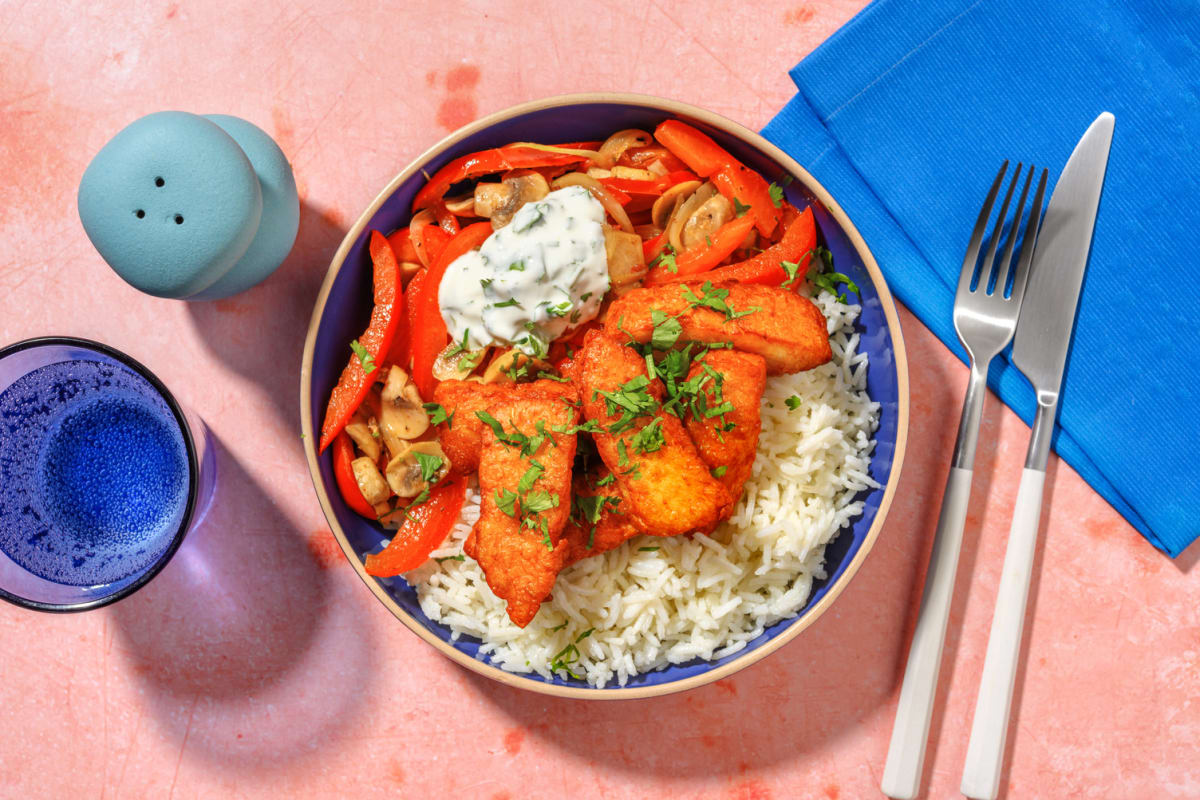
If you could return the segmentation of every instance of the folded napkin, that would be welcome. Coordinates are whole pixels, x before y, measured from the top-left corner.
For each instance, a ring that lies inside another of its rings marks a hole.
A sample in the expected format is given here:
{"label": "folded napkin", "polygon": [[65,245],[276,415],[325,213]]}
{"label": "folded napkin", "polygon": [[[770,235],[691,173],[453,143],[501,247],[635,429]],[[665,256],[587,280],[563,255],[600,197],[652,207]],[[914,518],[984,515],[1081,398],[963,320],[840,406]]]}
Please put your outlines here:
{"label": "folded napkin", "polygon": [[[1003,158],[1033,162],[1057,177],[1079,137],[1101,110],[1116,114],[1115,134],[1065,379],[1054,445],[1057,452],[1158,548],[1174,556],[1200,535],[1200,276],[1195,257],[1200,249],[1200,8],[1191,0],[1160,0],[1127,4],[1105,0],[924,0],[920,3],[880,0],[862,12],[791,71],[800,92],[763,132],[809,169],[838,199],[863,234],[897,297],[965,361],[952,324],[952,302],[966,242],[988,188]],[[1028,423],[1033,417],[1034,393],[1006,357],[993,366],[988,384]],[[957,409],[946,409],[946,424],[955,424]]]}

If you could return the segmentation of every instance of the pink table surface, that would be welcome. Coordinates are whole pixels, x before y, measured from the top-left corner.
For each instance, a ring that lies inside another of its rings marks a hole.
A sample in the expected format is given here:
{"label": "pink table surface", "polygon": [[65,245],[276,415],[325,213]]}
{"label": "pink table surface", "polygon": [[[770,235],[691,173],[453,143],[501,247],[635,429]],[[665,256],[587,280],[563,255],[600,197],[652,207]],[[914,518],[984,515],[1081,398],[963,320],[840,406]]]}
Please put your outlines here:
{"label": "pink table surface", "polygon": [[[906,311],[901,313],[913,376],[909,456],[891,515],[864,567],[829,613],[776,655],[716,685],[661,699],[612,704],[560,701],[495,685],[442,659],[390,616],[346,566],[314,498],[298,437],[298,373],[303,332],[328,261],[349,223],[399,168],[453,127],[517,102],[571,90],[628,90],[675,96],[759,128],[794,93],[785,70],[857,12],[862,1],[665,4],[619,0],[590,8],[545,0],[385,8],[383,3],[303,4],[266,0],[254,3],[0,3],[0,342],[53,332],[97,338],[124,349],[151,367],[207,421],[219,443],[219,484],[212,511],[172,564],[145,590],[110,609],[55,617],[0,604],[0,797],[221,798],[439,796],[492,798],[856,798],[877,796],[900,680],[952,445],[966,370]],[[1200,798],[1200,591],[1195,548],[1173,563],[1155,551],[1066,466],[1052,459],[1025,657],[1010,740],[1008,797]],[[193,305],[145,297],[123,284],[102,262],[78,225],[74,190],[88,158],[128,120],[162,108],[239,114],[273,133],[294,165],[303,201],[299,242],[285,265],[263,285],[231,300]],[[925,785],[929,797],[955,797],[1028,428],[992,398],[987,408]]]}

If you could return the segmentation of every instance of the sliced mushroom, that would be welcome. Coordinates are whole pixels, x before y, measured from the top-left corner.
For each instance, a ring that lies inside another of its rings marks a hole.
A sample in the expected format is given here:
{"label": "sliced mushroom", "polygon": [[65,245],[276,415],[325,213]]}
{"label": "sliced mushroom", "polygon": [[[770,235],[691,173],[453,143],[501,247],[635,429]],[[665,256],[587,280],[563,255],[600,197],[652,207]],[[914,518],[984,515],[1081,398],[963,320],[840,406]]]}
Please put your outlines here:
{"label": "sliced mushroom", "polygon": [[[489,364],[482,375],[481,382],[485,384],[514,382],[513,373],[517,373],[517,377],[523,377],[528,374],[532,374],[536,370],[549,368],[546,362],[533,358],[516,348],[512,348],[496,355]],[[522,373],[521,367],[528,367]]]}
{"label": "sliced mushroom", "polygon": [[422,400],[415,384],[409,380],[407,373],[398,366],[392,366],[381,395],[381,404],[379,421],[382,436],[389,453],[394,455],[400,451],[407,440],[415,439],[424,433],[429,427],[429,419],[423,407]]}
{"label": "sliced mushroom", "polygon": [[705,242],[709,238],[723,225],[733,217],[733,209],[728,199],[722,195],[716,194],[703,203],[686,221],[682,227],[680,237],[684,248],[689,248]]}
{"label": "sliced mushroom", "polygon": [[667,240],[676,251],[683,251],[682,230],[685,224],[696,211],[707,201],[718,194],[717,190],[711,182],[702,185],[685,200],[677,204],[666,226]]}
{"label": "sliced mushroom", "polygon": [[[441,480],[449,471],[449,461],[441,447],[436,441],[422,441],[406,445],[387,465],[385,472],[387,483],[396,494],[403,498],[415,497],[423,491]],[[431,469],[432,474],[425,478]]]}
{"label": "sliced mushroom", "polygon": [[345,427],[346,432],[358,448],[365,456],[373,461],[378,461],[381,448],[377,430],[373,435],[369,418],[360,411]]}
{"label": "sliced mushroom", "polygon": [[640,280],[647,272],[641,237],[637,234],[615,230],[605,227],[605,242],[608,270],[612,287],[617,288]]}
{"label": "sliced mushroom", "polygon": [[646,146],[652,143],[652,136],[648,132],[638,129],[624,129],[611,135],[600,147],[598,165],[611,167],[627,149]]}
{"label": "sliced mushroom", "polygon": [[656,180],[654,174],[645,169],[617,165],[613,167],[611,171],[612,177],[617,178],[633,180],[652,181]]}
{"label": "sliced mushroom", "polygon": [[498,229],[507,225],[518,210],[527,203],[541,199],[549,193],[549,185],[544,177],[539,173],[527,170],[519,170],[508,173],[501,183],[481,183],[476,185],[474,195],[474,214],[491,219],[493,229]]}
{"label": "sliced mushroom", "polygon": [[700,188],[701,182],[697,180],[683,181],[668,188],[655,202],[652,208],[652,220],[654,225],[660,229],[665,229],[672,213],[680,198],[686,198]]}
{"label": "sliced mushroom", "polygon": [[433,365],[432,370],[433,375],[438,381],[453,380],[465,380],[482,360],[486,352],[487,348],[471,351],[463,351],[459,345],[451,343],[438,356]]}
{"label": "sliced mushroom", "polygon": [[444,199],[444,207],[451,213],[457,216],[464,217],[470,217],[477,216],[474,209],[475,203],[473,194],[464,194],[453,197]]}
{"label": "sliced mushroom", "polygon": [[357,485],[365,500],[373,506],[385,502],[390,495],[389,485],[384,479],[374,461],[366,457],[358,457],[351,462],[351,466]]}

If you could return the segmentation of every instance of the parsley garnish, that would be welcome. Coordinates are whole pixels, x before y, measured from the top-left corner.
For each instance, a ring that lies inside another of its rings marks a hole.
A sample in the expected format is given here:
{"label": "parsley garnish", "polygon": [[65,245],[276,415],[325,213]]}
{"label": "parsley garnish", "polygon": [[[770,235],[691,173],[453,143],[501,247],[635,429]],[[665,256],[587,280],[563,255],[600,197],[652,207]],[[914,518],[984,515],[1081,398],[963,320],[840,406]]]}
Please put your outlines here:
{"label": "parsley garnish", "polygon": [[556,425],[551,427],[552,431],[566,435],[573,435],[581,432],[592,433],[602,433],[603,429],[596,420],[592,419],[585,422],[585,423],[573,426],[561,425]]}
{"label": "parsley garnish", "polygon": [[665,442],[665,437],[661,427],[662,417],[657,417],[635,434],[630,440],[635,452],[642,453],[648,453],[655,452],[661,449]]}
{"label": "parsley garnish", "polygon": [[598,487],[604,487],[614,483],[616,479],[616,475],[610,472],[609,474],[596,481],[595,486]]}
{"label": "parsley garnish", "polygon": [[773,182],[768,187],[768,191],[771,201],[775,208],[781,208],[784,195],[783,187]]}
{"label": "parsley garnish", "polygon": [[738,198],[734,196],[733,200],[735,213],[735,216],[739,218],[744,216],[753,206],[742,204]]}
{"label": "parsley garnish", "polygon": [[454,561],[461,562],[465,561],[465,556],[462,554],[457,554],[452,556],[438,557],[434,559],[440,564],[449,561]]}
{"label": "parsley garnish", "polygon": [[531,460],[531,465],[519,481],[517,489],[520,494],[524,494],[530,491],[533,485],[544,472],[544,466],[535,460]]}
{"label": "parsley garnish", "polygon": [[423,407],[429,417],[430,423],[436,425],[445,422],[448,428],[452,428],[454,412],[447,414],[446,410],[442,404],[434,402],[423,403]]}
{"label": "parsley garnish", "polygon": [[428,454],[420,452],[413,453],[420,467],[422,480],[429,483],[433,478],[442,468],[444,461],[440,456]]}
{"label": "parsley garnish", "polygon": [[861,296],[859,288],[847,275],[833,270],[832,253],[825,247],[819,245],[809,252],[813,257],[813,261],[820,261],[810,271],[808,276],[814,287],[828,292],[836,297],[839,302],[843,303],[847,302],[847,296],[837,288],[843,284],[850,291]]}
{"label": "parsley garnish", "polygon": [[518,499],[518,495],[510,490],[504,489],[497,489],[494,494],[495,500],[498,507],[502,512],[511,517],[516,517],[516,502]]}
{"label": "parsley garnish", "polygon": [[562,383],[569,383],[570,381],[568,378],[544,371],[539,371],[536,377],[540,379],[547,379]]}
{"label": "parsley garnish", "polygon": [[728,322],[762,310],[759,306],[753,306],[743,311],[736,311],[727,304],[726,299],[730,293],[728,288],[715,288],[710,281],[706,281],[702,287],[703,296],[699,297],[686,285],[682,287],[683,296],[690,304],[690,308],[706,307],[724,314]]}
{"label": "parsley garnish", "polygon": [[640,547],[638,552],[656,552],[661,548],[658,546],[647,546],[645,547]]}
{"label": "parsley garnish", "polygon": [[650,342],[653,348],[659,350],[668,350],[675,344],[682,332],[682,326],[676,318],[666,315],[663,311],[656,309],[651,309],[651,321],[654,326]]}
{"label": "parsley garnish", "polygon": [[509,271],[525,271],[525,263],[522,259],[514,262],[509,265]]}
{"label": "parsley garnish", "polygon": [[358,357],[365,374],[369,375],[373,373],[377,368],[371,355],[367,349],[356,339],[351,341],[350,346],[355,355]]}
{"label": "parsley garnish", "polygon": [[494,279],[488,278],[480,279],[481,288],[486,289],[492,284]]}
{"label": "parsley garnish", "polygon": [[782,268],[788,276],[787,280],[780,284],[784,287],[790,287],[796,280],[799,268],[801,266],[800,262],[789,262],[785,260],[780,262]]}
{"label": "parsley garnish", "polygon": [[802,404],[802,399],[797,395],[793,395],[785,399],[785,404],[790,410],[794,410]]}
{"label": "parsley garnish", "polygon": [[564,629],[568,626],[569,622],[565,621],[559,625],[549,629],[551,633],[552,632],[556,632]]}
{"label": "parsley garnish", "polygon": [[493,308],[499,308],[512,307],[523,308],[516,298],[510,298],[509,299],[493,304]]}
{"label": "parsley garnish", "polygon": [[727,466],[721,465],[710,470],[711,475],[715,478],[721,478],[726,474],[727,470]]}
{"label": "parsley garnish", "polygon": [[673,274],[677,272],[676,251],[674,247],[668,243],[663,248],[658,255],[651,262],[650,267],[662,266],[669,272]]}

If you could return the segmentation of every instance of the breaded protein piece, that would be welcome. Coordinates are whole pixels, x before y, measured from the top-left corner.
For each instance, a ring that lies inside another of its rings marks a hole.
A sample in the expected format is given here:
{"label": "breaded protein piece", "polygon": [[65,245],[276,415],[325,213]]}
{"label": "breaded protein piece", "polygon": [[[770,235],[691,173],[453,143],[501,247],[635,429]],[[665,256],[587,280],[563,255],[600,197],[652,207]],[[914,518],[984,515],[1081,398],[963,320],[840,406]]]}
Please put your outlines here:
{"label": "breaded protein piece", "polygon": [[570,544],[566,562],[568,566],[583,559],[612,549],[641,533],[622,509],[623,502],[618,488],[608,467],[602,463],[585,474],[575,476],[573,483],[572,513],[563,532],[563,539]]}
{"label": "breaded protein piece", "polygon": [[[620,413],[609,413],[608,402],[598,391],[618,391],[632,379],[646,377],[645,361],[635,352],[601,331],[591,331],[577,357],[579,387],[584,417],[598,424],[603,430],[592,434],[601,458],[615,474],[623,501],[622,508],[641,532],[661,536],[670,536],[697,531],[708,532],[732,512],[732,498],[722,484],[713,478],[679,420],[672,415],[657,409],[665,390],[659,380],[651,380],[645,390],[655,401],[655,412],[634,418],[630,426],[614,434],[608,430],[623,417]],[[642,431],[653,424],[661,435],[654,437],[656,449],[644,451],[637,442],[649,438]]]}
{"label": "breaded protein piece", "polygon": [[804,371],[828,362],[832,357],[825,317],[812,302],[790,290],[778,287],[742,284],[722,285],[714,288],[729,293],[721,299],[733,312],[740,313],[756,307],[760,310],[729,320],[723,312],[704,306],[694,306],[687,293],[698,299],[706,297],[702,287],[675,284],[635,289],[612,303],[606,317],[606,332],[623,341],[627,333],[640,343],[650,342],[653,332],[652,309],[677,318],[682,328],[679,342],[731,343],[735,349],[760,355],[766,360],[768,374],[775,375]]}
{"label": "breaded protein piece", "polygon": [[691,380],[699,376],[706,377],[701,389],[707,399],[707,408],[714,411],[728,401],[733,407],[732,411],[699,420],[690,412],[685,419],[685,428],[706,464],[714,470],[724,467],[724,472],[718,478],[736,501],[741,496],[744,483],[749,477],[756,454],[757,442],[762,427],[760,405],[766,382],[766,365],[762,356],[733,350],[719,349],[710,351],[693,361],[687,377]]}
{"label": "breaded protein piece", "polygon": [[[571,507],[571,478],[577,438],[574,433],[552,433],[552,426],[574,427],[579,416],[576,408],[556,398],[531,398],[513,397],[487,407],[487,411],[501,424],[505,441],[501,441],[491,427],[485,425],[478,471],[481,499],[480,516],[464,545],[464,552],[478,562],[494,595],[507,601],[509,618],[519,627],[527,626],[551,591],[558,573],[563,568],[570,546],[561,536]],[[539,464],[542,470],[530,486],[521,487],[521,479]],[[531,510],[539,493],[541,500],[552,500],[553,506],[542,510]],[[531,443],[522,437],[538,437],[539,422],[546,434],[539,443]]]}
{"label": "breaded protein piece", "polygon": [[475,414],[494,404],[521,398],[559,399],[564,398],[573,402],[578,398],[574,384],[542,379],[526,384],[502,383],[485,384],[455,380],[442,381],[435,389],[433,400],[444,407],[447,415],[453,415],[451,419],[437,425],[438,440],[456,472],[466,474],[477,471],[485,426]]}

